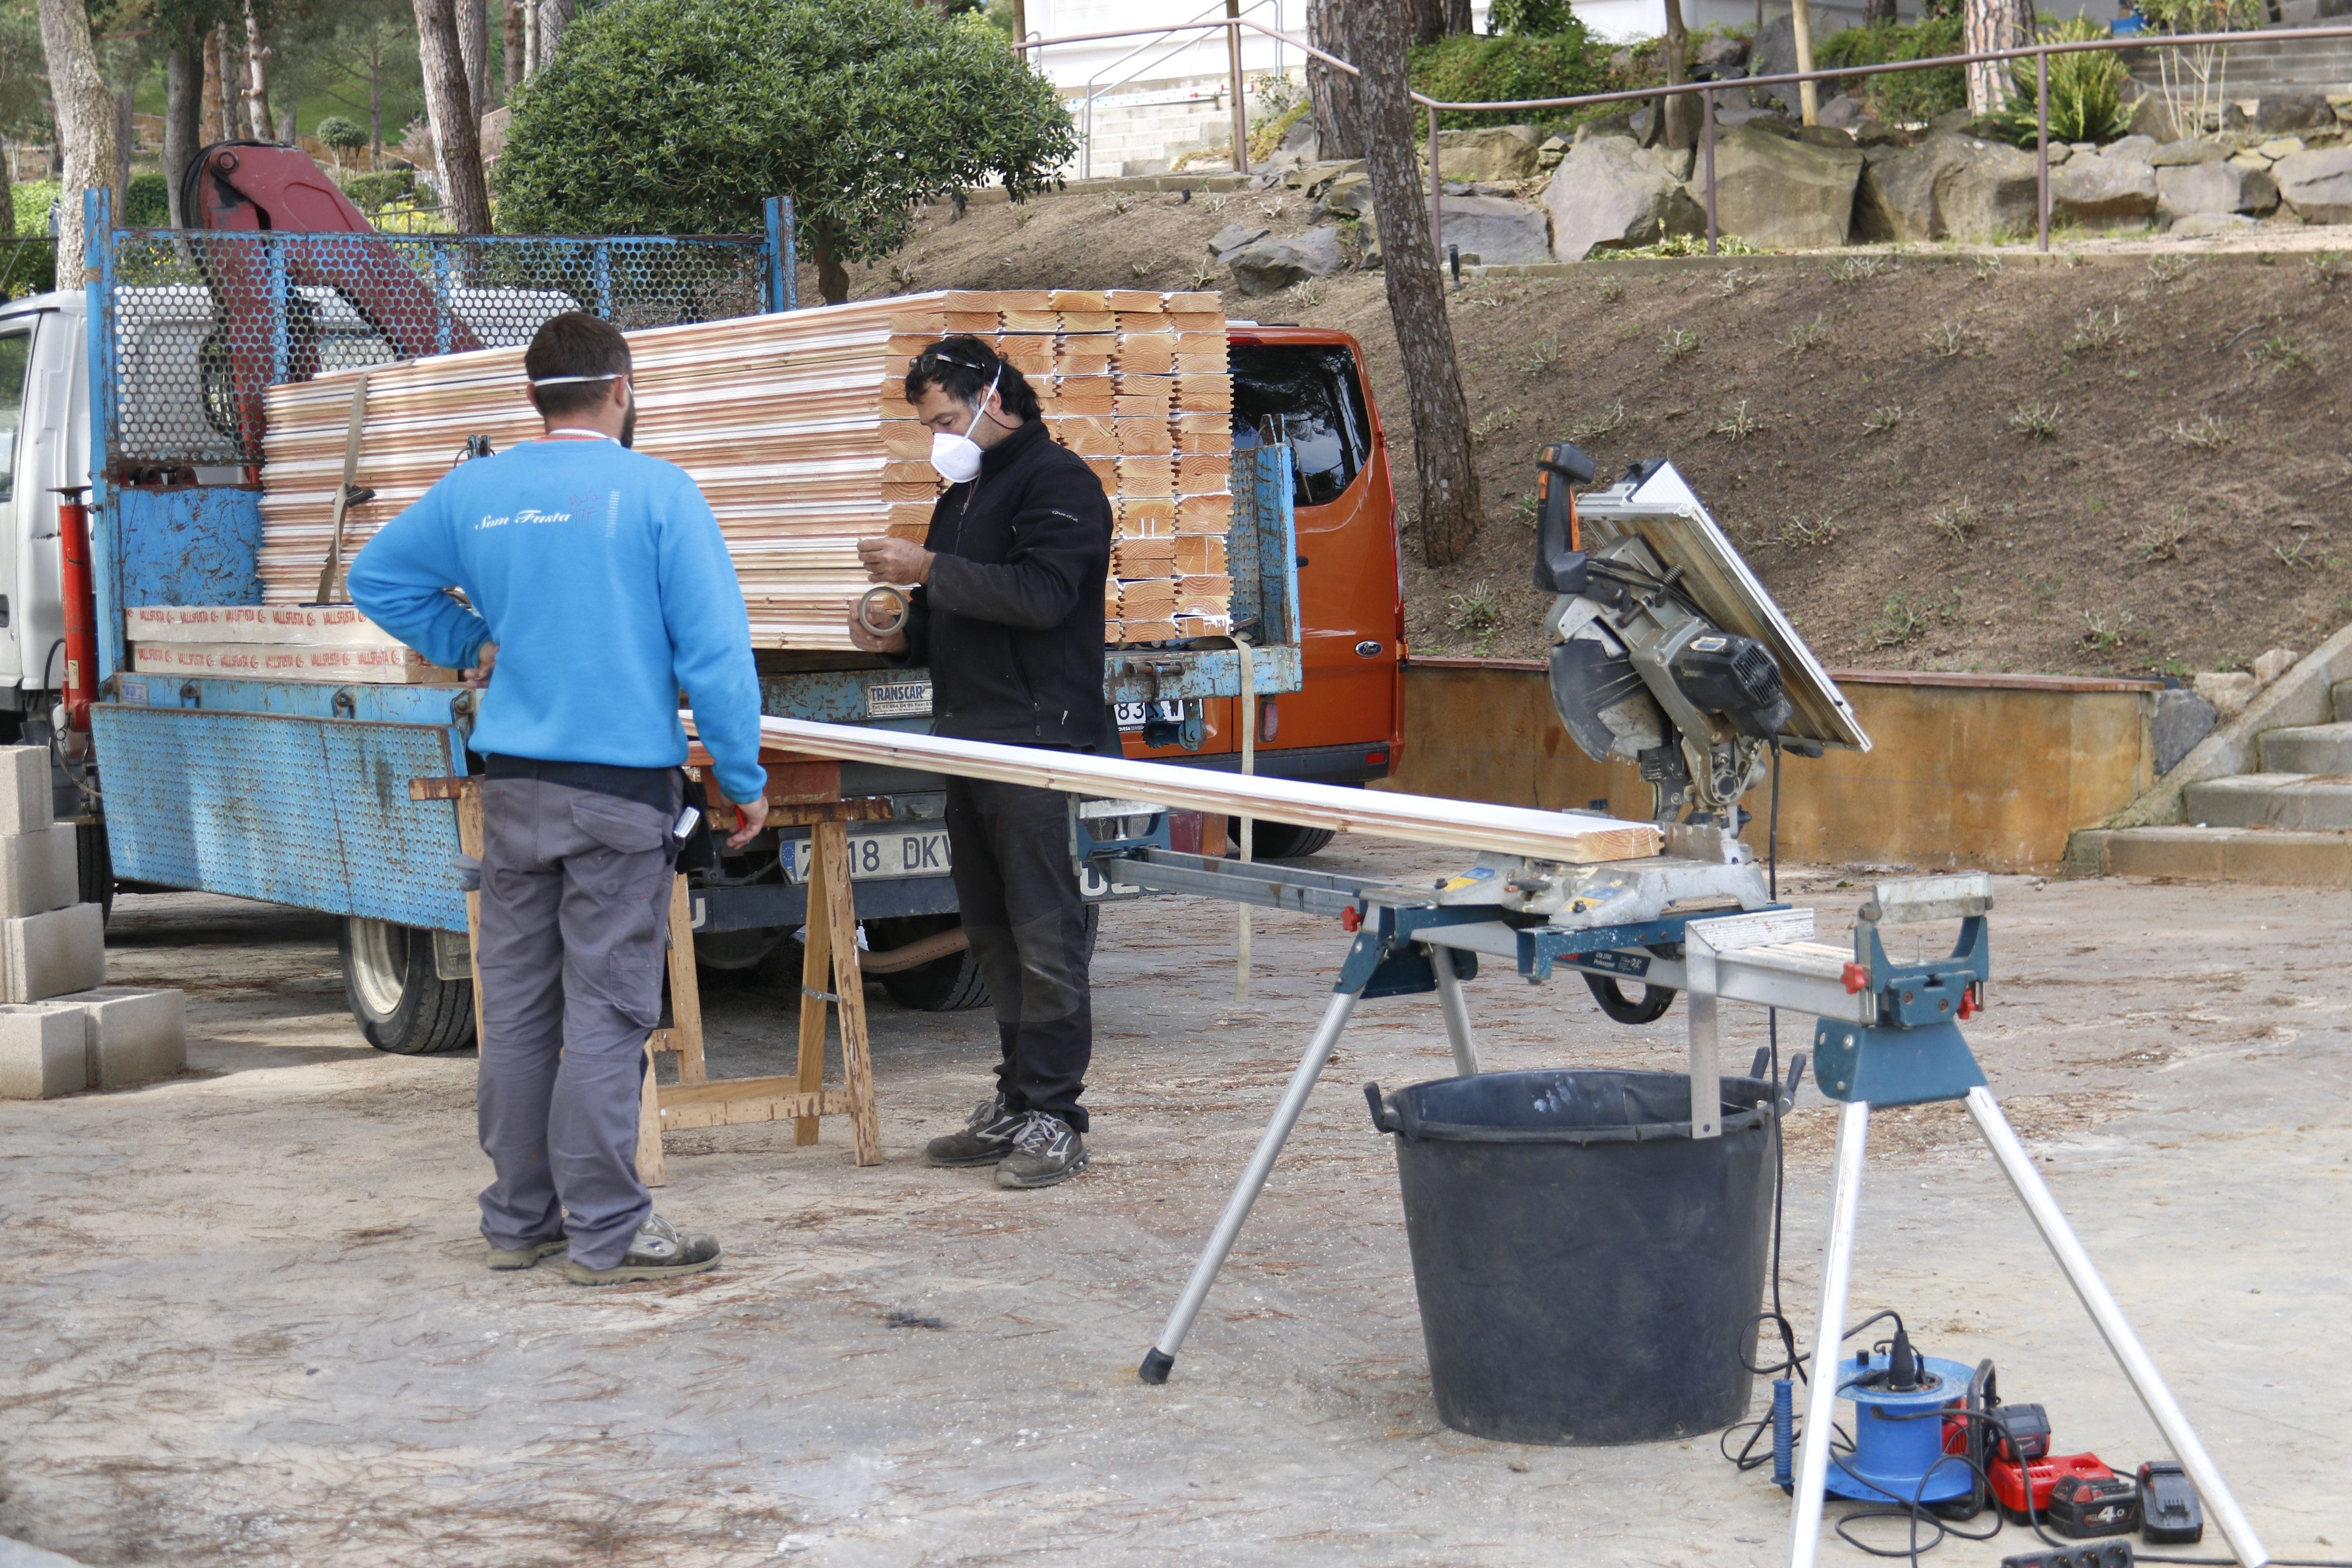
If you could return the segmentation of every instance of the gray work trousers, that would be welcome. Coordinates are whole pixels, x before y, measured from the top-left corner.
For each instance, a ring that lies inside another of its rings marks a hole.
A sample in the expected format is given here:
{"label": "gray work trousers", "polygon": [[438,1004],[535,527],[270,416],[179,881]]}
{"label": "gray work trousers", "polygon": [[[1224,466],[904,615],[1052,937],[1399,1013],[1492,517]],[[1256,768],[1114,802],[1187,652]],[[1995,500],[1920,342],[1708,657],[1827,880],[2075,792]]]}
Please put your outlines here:
{"label": "gray work trousers", "polygon": [[492,1247],[514,1250],[566,1231],[572,1258],[593,1269],[617,1266],[652,1205],[635,1168],[646,1038],[661,1016],[667,919],[675,872],[669,828],[677,812],[534,778],[495,778],[481,784],[484,824],[478,943],[483,1009],[477,1110],[479,1138],[497,1176],[480,1195],[483,1234]]}

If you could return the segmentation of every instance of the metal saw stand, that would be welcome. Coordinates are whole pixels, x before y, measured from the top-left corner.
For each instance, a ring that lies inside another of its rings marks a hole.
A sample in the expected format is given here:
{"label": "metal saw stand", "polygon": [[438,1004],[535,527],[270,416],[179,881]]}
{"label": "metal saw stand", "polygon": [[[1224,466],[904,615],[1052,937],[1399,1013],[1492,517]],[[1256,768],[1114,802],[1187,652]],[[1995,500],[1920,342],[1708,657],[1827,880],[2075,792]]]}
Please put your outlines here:
{"label": "metal saw stand", "polygon": [[[1637,977],[1650,965],[1649,984],[1685,985],[1686,970],[1739,1000],[1775,997],[1772,963],[1785,967],[1801,999],[1825,1006],[1844,996],[1839,983],[1843,950],[1810,948],[1811,911],[1769,909],[1664,916],[1631,924],[1570,930],[1484,905],[1445,906],[1423,890],[1340,875],[1263,864],[1232,864],[1150,847],[1102,858],[1102,873],[1118,884],[1337,917],[1354,936],[1325,1013],[1139,1374],[1146,1384],[1165,1384],[1175,1358],[1360,998],[1436,993],[1456,1071],[1466,1076],[1480,1071],[1477,1046],[1462,988],[1485,956],[1507,961],[1530,984],[1549,978],[1558,967]],[[1711,994],[1690,1010],[1696,1137],[1720,1135],[1716,1013]],[[1682,960],[1657,956],[1654,947],[1681,951]]]}
{"label": "metal saw stand", "polygon": [[[1817,1557],[1839,1383],[1836,1373],[1855,1244],[1865,1147],[1872,1108],[1959,1100],[2151,1417],[2244,1568],[2262,1568],[2269,1555],[1997,1103],[1957,1025],[1974,1012],[1988,969],[1986,919],[1991,901],[1990,879],[1980,874],[1881,883],[1858,919],[1847,988],[1865,1005],[1856,1020],[1823,1016],[1815,1028],[1814,1077],[1822,1092],[1841,1101],[1829,1227],[1793,1496],[1791,1568],[1811,1568]],[[1888,963],[1879,933],[1883,925],[1958,918],[1963,924],[1954,953],[1940,962],[1902,966]]]}

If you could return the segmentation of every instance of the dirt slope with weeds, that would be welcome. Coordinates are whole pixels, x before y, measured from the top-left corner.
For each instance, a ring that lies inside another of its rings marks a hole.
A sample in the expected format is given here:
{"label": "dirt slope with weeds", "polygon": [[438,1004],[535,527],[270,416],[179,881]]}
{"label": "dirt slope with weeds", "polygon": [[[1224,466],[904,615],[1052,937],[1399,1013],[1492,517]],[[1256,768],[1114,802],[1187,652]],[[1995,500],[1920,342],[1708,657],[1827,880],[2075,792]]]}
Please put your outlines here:
{"label": "dirt slope with weeds", "polygon": [[[2308,649],[2352,614],[2352,262],[2329,250],[2222,253],[2105,247],[2070,259],[1944,250],[1581,265],[1565,278],[1470,278],[1454,293],[1452,315],[1480,449],[1488,519],[1470,559],[1440,571],[1422,567],[1412,525],[1412,426],[1378,274],[1350,273],[1265,300],[1227,299],[1232,314],[1340,327],[1363,341],[1400,481],[1412,647],[1422,654],[1538,655],[1541,601],[1528,581],[1535,450],[1549,439],[1577,439],[1611,474],[1636,458],[1671,458],[1826,659],[1842,664],[1955,670],[2176,674],[2243,665],[2269,647]],[[857,278],[858,296],[941,287],[1200,287],[1206,236],[1234,220],[1290,234],[1307,226],[1296,194],[1089,193],[938,212],[906,254]]]}

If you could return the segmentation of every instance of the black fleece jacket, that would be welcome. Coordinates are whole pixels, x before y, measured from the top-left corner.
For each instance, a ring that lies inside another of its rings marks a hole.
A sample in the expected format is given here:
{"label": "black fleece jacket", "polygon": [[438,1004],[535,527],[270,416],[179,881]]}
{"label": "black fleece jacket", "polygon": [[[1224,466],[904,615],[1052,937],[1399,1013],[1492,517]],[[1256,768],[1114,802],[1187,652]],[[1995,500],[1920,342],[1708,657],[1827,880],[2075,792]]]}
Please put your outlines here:
{"label": "black fleece jacket", "polygon": [[1118,753],[1116,721],[1104,698],[1103,601],[1112,533],[1111,508],[1099,481],[1081,459],[1049,438],[1042,420],[1033,418],[984,452],[978,479],[950,487],[936,505],[925,544],[936,556],[927,585],[913,590],[907,649],[894,663],[928,666],[933,679],[933,732],[962,738]]}

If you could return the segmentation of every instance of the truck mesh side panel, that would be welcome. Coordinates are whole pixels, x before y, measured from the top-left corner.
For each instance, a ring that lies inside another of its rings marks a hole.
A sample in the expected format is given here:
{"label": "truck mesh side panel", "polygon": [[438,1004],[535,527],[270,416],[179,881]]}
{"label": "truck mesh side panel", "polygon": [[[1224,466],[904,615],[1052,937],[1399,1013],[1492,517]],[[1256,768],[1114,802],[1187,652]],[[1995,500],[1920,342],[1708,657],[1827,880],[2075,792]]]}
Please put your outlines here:
{"label": "truck mesh side panel", "polygon": [[111,468],[256,463],[261,459],[263,388],[330,371],[400,359],[525,344],[545,319],[569,310],[589,310],[628,330],[756,313],[761,310],[761,242],[750,237],[593,239],[142,230],[116,231],[103,327],[108,353],[107,452]]}
{"label": "truck mesh side panel", "polygon": [[105,763],[104,784],[112,867],[120,878],[274,901],[330,912],[370,916],[413,926],[462,931],[466,913],[453,858],[458,852],[454,809],[447,802],[411,802],[408,781],[452,772],[449,731],[438,726],[366,722],[101,703],[92,707],[95,738]]}

